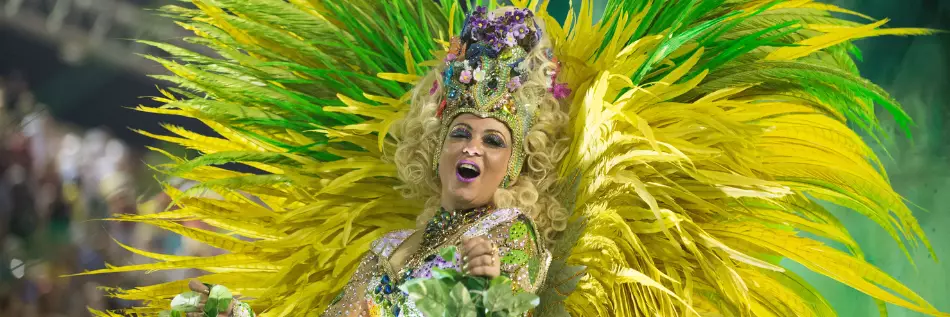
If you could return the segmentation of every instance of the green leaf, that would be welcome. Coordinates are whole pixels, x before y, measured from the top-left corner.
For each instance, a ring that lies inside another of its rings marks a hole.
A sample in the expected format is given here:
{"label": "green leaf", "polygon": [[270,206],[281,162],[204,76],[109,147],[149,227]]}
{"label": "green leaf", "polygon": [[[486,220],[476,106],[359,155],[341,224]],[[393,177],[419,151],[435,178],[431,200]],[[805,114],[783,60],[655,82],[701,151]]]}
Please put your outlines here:
{"label": "green leaf", "polygon": [[175,297],[171,303],[171,307],[173,311],[182,312],[194,312],[199,311],[199,307],[194,305],[195,298],[201,297],[199,293],[191,291],[187,291],[180,294]]}
{"label": "green leaf", "polygon": [[512,285],[511,280],[502,276],[496,277],[498,278],[493,279],[485,295],[484,302],[484,306],[487,312],[503,312],[511,307],[513,303]]}
{"label": "green leaf", "polygon": [[469,291],[462,283],[457,283],[452,289],[449,295],[449,300],[446,304],[446,313],[450,316],[475,316],[477,310],[476,306],[471,297]]}
{"label": "green leaf", "polygon": [[446,282],[457,283],[462,277],[461,273],[454,269],[448,269],[432,268],[432,274],[433,278],[446,281]]}
{"label": "green leaf", "polygon": [[527,312],[540,304],[540,298],[536,295],[526,292],[520,292],[514,296],[509,305],[508,311],[510,315],[514,316],[518,316],[523,314]]}
{"label": "green leaf", "polygon": [[445,304],[450,295],[450,283],[439,279],[413,279],[399,286],[399,289],[409,294],[409,299],[415,303],[417,308],[426,316],[445,316],[446,310]]}
{"label": "green leaf", "polygon": [[471,276],[466,276],[462,279],[461,283],[465,285],[470,291],[476,291],[483,292],[488,288],[489,284],[487,279],[483,277]]}
{"label": "green leaf", "polygon": [[510,286],[511,285],[511,281],[508,277],[504,276],[498,276],[490,281],[490,283],[489,287],[494,287],[500,285],[506,285]]}
{"label": "green leaf", "polygon": [[448,246],[450,247],[446,247],[439,250],[439,256],[444,260],[448,262],[454,262],[457,251],[457,247],[455,246]]}
{"label": "green leaf", "polygon": [[221,285],[215,285],[210,288],[210,294],[204,307],[204,312],[206,316],[216,316],[221,312],[227,311],[230,306],[233,296],[229,289]]}

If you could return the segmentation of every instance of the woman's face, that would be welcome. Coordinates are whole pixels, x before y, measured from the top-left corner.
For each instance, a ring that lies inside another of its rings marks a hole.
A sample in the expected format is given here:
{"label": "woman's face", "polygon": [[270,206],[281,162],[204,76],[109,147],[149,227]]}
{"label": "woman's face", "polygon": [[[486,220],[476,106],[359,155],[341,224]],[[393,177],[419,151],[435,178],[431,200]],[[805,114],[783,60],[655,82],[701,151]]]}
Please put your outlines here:
{"label": "woman's face", "polygon": [[510,132],[506,125],[494,118],[483,118],[470,114],[462,114],[455,118],[450,126],[440,154],[438,171],[442,186],[441,207],[448,209],[459,209],[479,207],[491,202],[495,191],[500,185],[506,174],[513,146]]}

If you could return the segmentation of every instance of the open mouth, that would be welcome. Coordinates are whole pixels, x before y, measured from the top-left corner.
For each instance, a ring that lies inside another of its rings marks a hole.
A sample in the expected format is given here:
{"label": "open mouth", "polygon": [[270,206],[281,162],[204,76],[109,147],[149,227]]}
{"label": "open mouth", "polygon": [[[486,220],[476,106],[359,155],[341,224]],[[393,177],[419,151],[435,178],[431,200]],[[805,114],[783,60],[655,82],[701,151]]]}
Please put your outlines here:
{"label": "open mouth", "polygon": [[480,174],[480,169],[474,162],[463,160],[459,161],[456,167],[457,175],[458,179],[463,182],[471,182],[475,180]]}

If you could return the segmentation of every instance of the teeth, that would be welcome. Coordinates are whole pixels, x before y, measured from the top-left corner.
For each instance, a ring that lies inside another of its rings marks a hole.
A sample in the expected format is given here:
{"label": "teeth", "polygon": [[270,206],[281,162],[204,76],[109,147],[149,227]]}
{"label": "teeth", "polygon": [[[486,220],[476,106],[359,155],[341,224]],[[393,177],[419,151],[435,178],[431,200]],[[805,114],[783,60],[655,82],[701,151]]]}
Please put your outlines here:
{"label": "teeth", "polygon": [[459,168],[470,169],[468,170],[478,171],[478,168],[475,166],[471,164],[465,163],[459,165]]}

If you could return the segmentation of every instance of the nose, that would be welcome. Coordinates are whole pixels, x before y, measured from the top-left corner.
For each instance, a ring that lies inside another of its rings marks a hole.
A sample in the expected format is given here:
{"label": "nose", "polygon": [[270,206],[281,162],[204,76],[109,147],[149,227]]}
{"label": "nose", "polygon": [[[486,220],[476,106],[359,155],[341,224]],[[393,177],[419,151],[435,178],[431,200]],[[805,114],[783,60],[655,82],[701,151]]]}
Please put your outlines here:
{"label": "nose", "polygon": [[479,142],[467,142],[465,146],[462,149],[463,154],[467,155],[468,156],[481,156],[482,152],[480,148],[479,148],[477,144]]}

